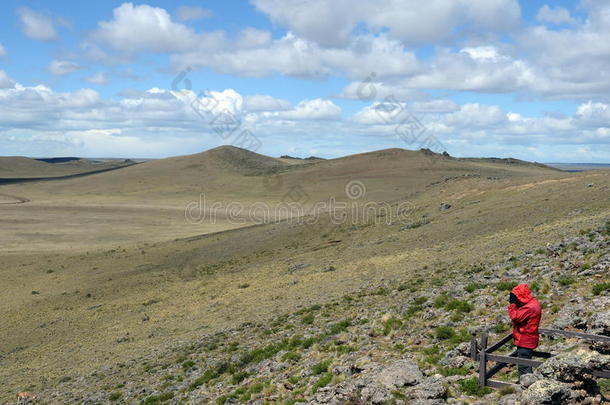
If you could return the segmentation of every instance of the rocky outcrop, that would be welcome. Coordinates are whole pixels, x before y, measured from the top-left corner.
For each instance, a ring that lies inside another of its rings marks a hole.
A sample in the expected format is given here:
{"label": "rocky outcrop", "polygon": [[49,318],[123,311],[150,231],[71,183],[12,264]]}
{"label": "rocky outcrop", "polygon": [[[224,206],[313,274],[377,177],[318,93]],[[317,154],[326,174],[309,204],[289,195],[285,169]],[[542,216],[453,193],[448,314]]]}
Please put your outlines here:
{"label": "rocky outcrop", "polygon": [[383,404],[393,398],[393,394],[398,389],[408,387],[407,395],[413,401],[423,401],[438,400],[445,397],[447,391],[445,379],[440,375],[426,378],[413,360],[409,358],[402,358],[387,365],[383,365],[373,362],[368,359],[361,359],[351,368],[362,370],[362,373],[354,378],[345,381],[336,385],[322,388],[308,404],[343,404],[347,403],[358,404]]}
{"label": "rocky outcrop", "polygon": [[521,394],[520,402],[524,405],[550,405],[567,404],[576,398],[567,384],[551,380],[539,380],[533,384]]}

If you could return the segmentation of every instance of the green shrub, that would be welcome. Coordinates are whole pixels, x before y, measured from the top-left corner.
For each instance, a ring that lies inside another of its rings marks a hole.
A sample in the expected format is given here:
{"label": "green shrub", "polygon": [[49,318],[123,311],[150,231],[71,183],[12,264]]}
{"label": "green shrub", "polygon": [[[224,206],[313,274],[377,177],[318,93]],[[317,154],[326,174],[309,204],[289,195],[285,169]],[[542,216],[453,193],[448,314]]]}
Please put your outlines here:
{"label": "green shrub", "polygon": [[417,313],[422,311],[424,306],[420,305],[411,304],[407,310],[404,315],[406,317],[404,318],[409,318]]}
{"label": "green shrub", "polygon": [[108,398],[111,401],[116,401],[122,397],[122,393],[118,392],[114,392],[110,394]]}
{"label": "green shrub", "polygon": [[182,363],[182,367],[184,371],[187,371],[192,368],[195,364],[195,362],[191,360],[188,360]]}
{"label": "green shrub", "polygon": [[575,280],[572,278],[568,277],[564,277],[558,280],[559,284],[563,286],[567,286],[571,285],[575,283]]}
{"label": "green shrub", "polygon": [[172,392],[169,392],[158,395],[153,395],[146,398],[140,402],[140,405],[154,405],[161,404],[164,402],[168,401],[174,397],[174,395]]}
{"label": "green shrub", "polygon": [[309,314],[305,316],[301,320],[304,325],[308,325],[313,324],[315,318],[313,314]]}
{"label": "green shrub", "polygon": [[282,360],[284,361],[297,362],[301,359],[301,355],[295,352],[294,352],[290,351],[292,352],[287,352],[282,356]]}
{"label": "green shrub", "polygon": [[508,330],[509,328],[508,324],[500,323],[498,324],[496,324],[493,329],[495,333],[502,333]]}
{"label": "green shrub", "polygon": [[212,369],[209,369],[205,371],[203,375],[194,380],[189,386],[189,388],[191,391],[208,382],[220,376],[221,374],[216,367]]}
{"label": "green shrub", "polygon": [[391,318],[384,322],[383,331],[382,330],[383,335],[387,336],[393,329],[397,329],[401,327],[403,322],[398,319],[391,317],[393,318]]}
{"label": "green shrub", "polygon": [[313,366],[312,369],[312,374],[314,375],[318,375],[323,373],[327,371],[332,361],[332,360],[329,359],[318,363]]}
{"label": "green shrub", "polygon": [[456,336],[454,329],[448,326],[440,326],[442,327],[437,327],[435,332],[436,338],[443,340],[450,339]]}
{"label": "green shrub", "polygon": [[459,386],[462,392],[470,396],[474,396],[481,397],[493,391],[488,387],[480,387],[477,377],[466,379],[459,381]]}
{"label": "green shrub", "polygon": [[433,346],[422,349],[422,353],[425,355],[423,360],[425,363],[432,364],[437,364],[438,362],[443,356],[440,352],[440,348],[437,346]]}
{"label": "green shrub", "polygon": [[445,306],[449,299],[446,295],[440,295],[435,299],[433,304],[435,308],[441,308]]}
{"label": "green shrub", "polygon": [[417,297],[413,302],[414,305],[421,305],[428,301],[426,297]]}
{"label": "green shrub", "polygon": [[592,291],[593,295],[599,295],[605,292],[606,291],[610,290],[610,282],[608,282],[604,283],[596,284],[592,287]]}
{"label": "green shrub", "polygon": [[480,283],[478,283],[474,282],[476,283],[471,283],[469,284],[464,288],[466,292],[471,293],[479,289],[485,288],[485,285]]}
{"label": "green shrub", "polygon": [[463,342],[467,342],[471,340],[471,336],[466,329],[460,329],[460,331],[450,338],[451,343],[458,344]]}
{"label": "green shrub", "polygon": [[473,307],[469,302],[455,299],[446,303],[445,308],[448,310],[454,310],[460,313],[467,313],[471,311],[472,311]]}
{"label": "green shrub", "polygon": [[327,372],[323,374],[313,386],[312,389],[312,393],[316,393],[319,388],[323,388],[324,387],[330,383],[332,379],[332,374],[328,372]]}
{"label": "green shrub", "polygon": [[452,376],[459,375],[461,376],[468,375],[470,371],[468,367],[461,367],[457,368],[445,368],[440,371],[443,376]]}
{"label": "green shrub", "polygon": [[334,335],[341,333],[347,330],[348,327],[351,326],[351,320],[347,319],[342,321],[331,326],[330,331],[329,329],[329,334]]}
{"label": "green shrub", "polygon": [[510,291],[515,287],[519,284],[518,283],[513,281],[501,281],[496,284],[496,289],[499,291]]}
{"label": "green shrub", "polygon": [[242,372],[238,372],[232,375],[231,380],[231,384],[235,385],[239,384],[249,376],[249,373],[245,371],[240,371]]}

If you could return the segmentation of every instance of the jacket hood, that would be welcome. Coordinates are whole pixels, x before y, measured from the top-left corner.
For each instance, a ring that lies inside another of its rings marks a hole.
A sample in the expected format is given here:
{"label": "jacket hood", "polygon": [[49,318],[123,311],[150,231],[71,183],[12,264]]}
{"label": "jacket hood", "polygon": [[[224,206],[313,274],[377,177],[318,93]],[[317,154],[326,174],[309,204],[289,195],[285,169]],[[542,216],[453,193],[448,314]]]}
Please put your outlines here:
{"label": "jacket hood", "polygon": [[533,297],[529,288],[527,284],[520,284],[513,288],[512,292],[517,298],[521,303],[525,304],[533,299]]}

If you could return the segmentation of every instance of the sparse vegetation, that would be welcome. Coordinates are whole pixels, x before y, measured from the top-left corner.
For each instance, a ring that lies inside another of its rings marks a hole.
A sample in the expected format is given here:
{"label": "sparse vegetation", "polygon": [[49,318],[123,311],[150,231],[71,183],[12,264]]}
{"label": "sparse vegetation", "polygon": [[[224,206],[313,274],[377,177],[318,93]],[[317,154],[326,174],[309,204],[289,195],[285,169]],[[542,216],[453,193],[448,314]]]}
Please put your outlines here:
{"label": "sparse vegetation", "polygon": [[607,283],[601,283],[593,285],[592,290],[593,295],[599,295],[606,292],[606,291],[610,291],[610,282],[605,282]]}
{"label": "sparse vegetation", "polygon": [[481,397],[493,391],[488,387],[481,387],[477,379],[474,377],[472,378],[464,379],[459,382],[460,389],[467,395],[472,396]]}
{"label": "sparse vegetation", "polygon": [[518,283],[514,281],[501,281],[496,284],[496,289],[499,291],[510,291],[515,287],[516,287]]}

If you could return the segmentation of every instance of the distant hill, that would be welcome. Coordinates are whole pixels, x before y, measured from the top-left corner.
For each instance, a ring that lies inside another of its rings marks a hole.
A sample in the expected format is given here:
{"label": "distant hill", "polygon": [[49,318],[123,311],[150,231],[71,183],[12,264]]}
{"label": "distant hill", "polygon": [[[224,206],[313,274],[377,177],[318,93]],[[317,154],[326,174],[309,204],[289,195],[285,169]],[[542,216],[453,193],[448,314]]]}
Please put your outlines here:
{"label": "distant hill", "polygon": [[[285,200],[289,193],[296,188],[305,193],[309,204],[333,197],[340,199],[345,197],[345,185],[354,179],[362,182],[366,188],[365,199],[369,201],[392,200],[405,195],[422,192],[429,185],[460,176],[505,179],[547,175],[558,171],[548,167],[515,160],[508,164],[506,160],[496,159],[457,159],[424,151],[413,151],[396,148],[363,153],[329,160],[292,160],[270,157],[232,146],[223,146],[196,154],[148,161],[118,170],[70,180],[36,185],[35,193],[59,195],[73,195],[79,198],[89,198],[85,195],[103,195],[111,199],[136,201],[145,198],[181,201],[194,198],[203,192],[214,200],[249,202],[277,202]],[[29,164],[40,166],[38,170],[21,170],[29,173],[37,173],[63,166],[28,160]]]}
{"label": "distant hill", "polygon": [[72,175],[122,166],[129,163],[119,160],[102,162],[85,159],[70,157],[36,159],[24,157],[0,157],[0,179],[36,178],[69,176]]}

